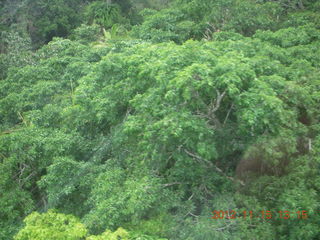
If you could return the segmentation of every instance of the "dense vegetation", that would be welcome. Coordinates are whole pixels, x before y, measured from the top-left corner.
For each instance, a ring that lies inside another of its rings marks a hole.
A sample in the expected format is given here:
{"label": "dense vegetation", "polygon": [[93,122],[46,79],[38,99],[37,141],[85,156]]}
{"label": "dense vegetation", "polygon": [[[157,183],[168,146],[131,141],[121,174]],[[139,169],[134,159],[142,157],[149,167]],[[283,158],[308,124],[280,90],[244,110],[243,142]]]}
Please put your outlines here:
{"label": "dense vegetation", "polygon": [[[1,22],[0,57],[0,239],[31,240],[79,239],[96,240],[142,240],[283,239],[320,239],[320,76],[320,2],[316,0],[128,0],[124,1],[54,0],[5,0],[0,3]],[[212,219],[214,210],[237,211],[237,219]],[[273,217],[249,217],[250,210],[256,216],[263,211],[271,211]],[[290,219],[279,217],[279,211],[290,211]],[[249,215],[244,219],[244,210]]]}

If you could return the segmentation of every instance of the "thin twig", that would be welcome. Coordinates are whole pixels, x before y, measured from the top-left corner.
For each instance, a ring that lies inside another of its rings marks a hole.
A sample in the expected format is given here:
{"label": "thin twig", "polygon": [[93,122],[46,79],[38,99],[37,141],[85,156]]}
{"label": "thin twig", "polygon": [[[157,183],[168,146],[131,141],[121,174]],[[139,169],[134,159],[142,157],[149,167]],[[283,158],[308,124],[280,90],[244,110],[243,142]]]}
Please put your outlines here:
{"label": "thin twig", "polygon": [[161,185],[164,187],[169,187],[170,186],[182,184],[181,182],[174,182],[165,184]]}
{"label": "thin twig", "polygon": [[232,224],[229,224],[223,227],[214,229],[216,231],[220,231],[230,227]]}
{"label": "thin twig", "polygon": [[188,202],[189,201],[193,198],[194,194],[193,192],[192,195],[188,198]]}
{"label": "thin twig", "polygon": [[25,125],[26,127],[27,125],[27,124],[20,112],[18,112],[19,117]]}
{"label": "thin twig", "polygon": [[193,216],[194,217],[198,218],[200,216],[193,214],[190,210],[188,213],[183,216],[185,217],[189,215]]}

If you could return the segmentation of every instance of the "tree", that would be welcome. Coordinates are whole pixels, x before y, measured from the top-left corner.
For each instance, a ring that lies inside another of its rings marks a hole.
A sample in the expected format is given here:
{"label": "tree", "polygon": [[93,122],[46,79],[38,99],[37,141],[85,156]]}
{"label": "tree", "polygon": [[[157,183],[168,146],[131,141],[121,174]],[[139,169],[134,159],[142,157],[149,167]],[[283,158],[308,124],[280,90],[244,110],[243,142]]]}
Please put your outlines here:
{"label": "tree", "polygon": [[[129,33],[134,39],[115,33],[124,17],[128,18],[120,4],[90,0],[92,22],[99,20],[101,26],[87,25],[74,30],[69,39],[55,38],[35,52],[28,51],[19,41],[5,44],[12,47],[4,56],[15,56],[7,63],[0,85],[0,233],[2,238],[9,239],[20,230],[17,236],[28,238],[28,234],[41,238],[40,228],[45,228],[43,232],[63,239],[64,229],[72,233],[65,238],[111,239],[118,237],[126,239],[249,239],[319,239],[319,203],[319,88],[320,36],[317,13],[309,7],[305,10],[286,9],[279,2],[261,1],[225,1],[179,0],[172,3],[167,9],[143,11],[144,21]],[[68,36],[74,22],[69,19],[80,6],[67,10],[40,1],[35,4],[44,16],[30,15],[35,19],[48,18],[53,24],[64,25]],[[237,218],[213,219],[211,213],[215,211],[236,211]],[[272,218],[252,218],[249,210],[258,215],[262,211],[272,213]],[[282,221],[279,211],[294,212],[290,221]],[[50,15],[57,8],[66,21]],[[44,21],[42,30],[57,29]],[[111,34],[103,40],[98,29]],[[115,10],[118,15],[114,20],[108,14]],[[25,61],[24,52],[33,56]]]}
{"label": "tree", "polygon": [[75,240],[82,239],[87,235],[87,231],[84,225],[79,222],[80,221],[73,216],[60,214],[52,210],[51,210],[44,214],[40,214],[36,212],[32,213],[24,220],[26,226],[13,238],[16,240],[27,240],[31,239],[38,240],[48,239],[49,240],[60,239]]}

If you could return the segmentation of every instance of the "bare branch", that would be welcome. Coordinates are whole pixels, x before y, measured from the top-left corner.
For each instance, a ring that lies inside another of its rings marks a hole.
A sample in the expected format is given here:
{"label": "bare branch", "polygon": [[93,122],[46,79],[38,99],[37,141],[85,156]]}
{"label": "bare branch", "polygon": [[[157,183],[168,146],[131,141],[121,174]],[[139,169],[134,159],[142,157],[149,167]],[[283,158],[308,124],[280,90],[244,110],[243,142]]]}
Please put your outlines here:
{"label": "bare branch", "polygon": [[203,187],[206,193],[211,196],[213,197],[214,195],[207,189],[206,185],[203,185]]}
{"label": "bare branch", "polygon": [[18,112],[18,114],[21,121],[22,119],[22,121],[25,125],[26,127],[27,125],[27,123],[20,112]]}
{"label": "bare branch", "polygon": [[0,158],[1,156],[4,160],[6,157],[6,156],[0,152]]}
{"label": "bare branch", "polygon": [[228,228],[234,224],[229,224],[227,225],[226,226],[214,229],[216,231],[220,231]]}
{"label": "bare branch", "polygon": [[208,115],[210,115],[217,111],[219,109],[220,105],[221,102],[226,93],[226,91],[223,91],[223,92],[221,95],[220,92],[217,90],[216,89],[217,97],[215,101],[215,104],[211,104],[211,109],[209,109],[209,111]]}
{"label": "bare branch", "polygon": [[192,199],[194,195],[194,193],[192,193],[192,194],[188,199],[188,201]]}
{"label": "bare branch", "polygon": [[312,140],[310,137],[308,140],[308,147],[309,153],[312,149]]}
{"label": "bare branch", "polygon": [[191,212],[187,213],[192,216],[197,218],[198,217],[200,216],[194,214]]}
{"label": "bare branch", "polygon": [[213,165],[211,162],[205,159],[204,159],[197,155],[188,151],[189,150],[184,149],[185,153],[186,153],[190,156],[197,159],[198,160],[205,162],[212,167]]}
{"label": "bare branch", "polygon": [[185,153],[192,157],[193,158],[197,160],[199,161],[197,162],[201,162],[201,161],[206,163],[211,167],[215,168],[216,171],[220,173],[227,178],[234,182],[238,182],[243,186],[245,185],[243,181],[234,179],[235,178],[226,175],[223,171],[223,170],[218,167],[209,161],[195,154],[188,151],[189,150],[184,149]]}
{"label": "bare branch", "polygon": [[174,182],[165,184],[161,185],[164,187],[169,187],[170,186],[182,184],[181,182]]}
{"label": "bare branch", "polygon": [[209,106],[209,108],[207,114],[203,116],[209,119],[209,123],[211,121],[213,121],[216,127],[220,128],[221,126],[221,124],[219,120],[215,115],[215,113],[220,107],[221,102],[224,97],[226,93],[226,91],[223,91],[221,94],[217,89],[216,91],[217,95],[216,99],[213,99]]}
{"label": "bare branch", "polygon": [[127,109],[125,116],[123,120],[123,122],[125,122],[129,116],[131,112],[131,108],[130,107],[128,108]]}
{"label": "bare branch", "polygon": [[189,215],[194,216],[192,217],[198,218],[200,216],[193,214],[190,210],[188,213],[183,216],[185,217]]}
{"label": "bare branch", "polygon": [[229,117],[231,111],[234,105],[233,102],[229,110],[228,111],[228,112],[225,119],[223,123],[223,127],[225,125]]}
{"label": "bare branch", "polygon": [[0,133],[0,135],[9,134],[10,134],[17,131],[22,130],[24,129],[22,128],[18,129],[12,129],[6,130]]}

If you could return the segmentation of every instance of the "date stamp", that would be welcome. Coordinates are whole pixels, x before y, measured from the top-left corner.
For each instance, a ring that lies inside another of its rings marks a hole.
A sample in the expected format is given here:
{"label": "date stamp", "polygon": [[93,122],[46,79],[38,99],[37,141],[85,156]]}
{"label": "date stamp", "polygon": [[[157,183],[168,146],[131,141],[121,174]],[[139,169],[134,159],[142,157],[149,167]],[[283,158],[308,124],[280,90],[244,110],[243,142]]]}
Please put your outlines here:
{"label": "date stamp", "polygon": [[292,219],[307,219],[308,217],[307,211],[303,210],[304,211],[298,211],[294,212],[285,210],[278,211],[276,212],[272,212],[268,210],[264,210],[256,212],[252,211],[243,211],[225,210],[227,211],[219,210],[215,210],[211,213],[213,214],[212,219],[248,219],[246,218],[255,219],[253,218],[262,219],[285,219],[283,220]]}

